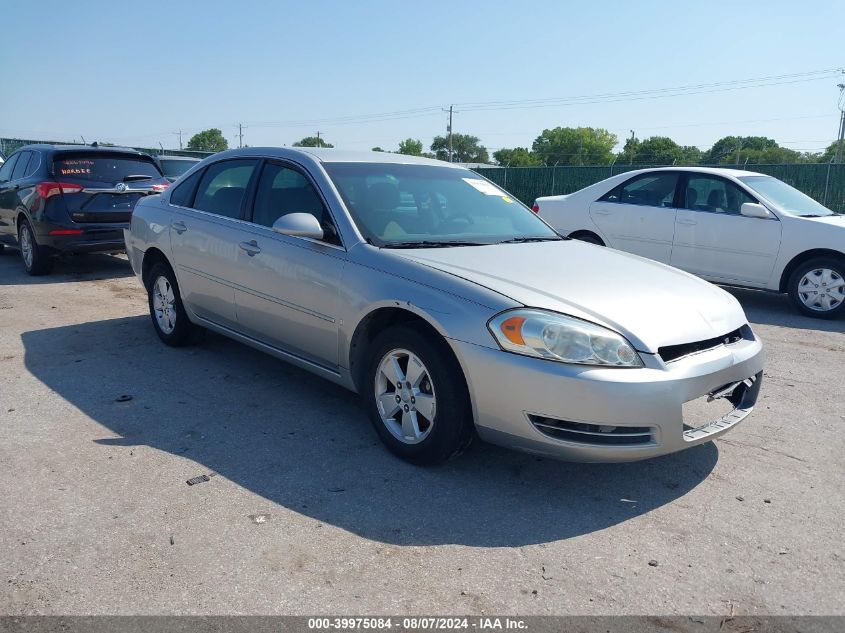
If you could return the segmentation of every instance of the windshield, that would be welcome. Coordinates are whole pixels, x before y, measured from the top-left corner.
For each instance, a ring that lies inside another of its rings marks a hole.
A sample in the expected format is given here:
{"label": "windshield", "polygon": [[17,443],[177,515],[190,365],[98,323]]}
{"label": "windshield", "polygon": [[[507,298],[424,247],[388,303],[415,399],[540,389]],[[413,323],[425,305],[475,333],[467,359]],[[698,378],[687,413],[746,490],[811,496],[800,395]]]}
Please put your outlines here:
{"label": "windshield", "polygon": [[482,244],[538,239],[560,239],[556,233],[526,207],[502,190],[469,170],[431,165],[411,165],[387,163],[326,163],[324,167],[339,191],[359,230],[374,245],[389,247],[438,246]]}
{"label": "windshield", "polygon": [[806,217],[835,215],[835,213],[803,193],[782,181],[769,176],[745,176],[738,179],[744,183],[763,197],[775,205],[781,210],[789,214]]}
{"label": "windshield", "polygon": [[180,176],[196,164],[196,161],[172,159],[160,159],[161,168],[165,176],[176,177]]}

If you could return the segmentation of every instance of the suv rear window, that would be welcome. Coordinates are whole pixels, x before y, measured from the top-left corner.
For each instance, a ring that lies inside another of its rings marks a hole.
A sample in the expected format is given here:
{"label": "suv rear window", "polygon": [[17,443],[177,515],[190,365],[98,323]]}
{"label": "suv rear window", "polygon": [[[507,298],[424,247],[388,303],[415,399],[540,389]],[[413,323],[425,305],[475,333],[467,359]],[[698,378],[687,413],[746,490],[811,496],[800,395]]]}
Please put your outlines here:
{"label": "suv rear window", "polygon": [[133,155],[123,155],[111,153],[104,153],[100,154],[89,152],[72,154],[61,154],[55,157],[53,163],[53,173],[56,178],[67,179],[74,179],[111,183],[123,182],[127,178],[131,176],[145,176],[156,179],[163,177],[152,159]]}

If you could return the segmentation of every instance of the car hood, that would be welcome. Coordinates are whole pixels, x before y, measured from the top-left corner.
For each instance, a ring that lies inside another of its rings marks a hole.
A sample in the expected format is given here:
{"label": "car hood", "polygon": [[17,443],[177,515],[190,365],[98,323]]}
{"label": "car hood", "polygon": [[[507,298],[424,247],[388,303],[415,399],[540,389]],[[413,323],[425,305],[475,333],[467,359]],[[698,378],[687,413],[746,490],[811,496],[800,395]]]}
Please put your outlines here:
{"label": "car hood", "polygon": [[748,323],[744,312],[734,297],[714,285],[674,268],[633,255],[572,240],[563,241],[429,249],[395,250],[396,254],[486,287],[526,306],[551,310],[602,324],[621,333],[640,351],[656,353],[660,346],[694,342],[724,335]]}

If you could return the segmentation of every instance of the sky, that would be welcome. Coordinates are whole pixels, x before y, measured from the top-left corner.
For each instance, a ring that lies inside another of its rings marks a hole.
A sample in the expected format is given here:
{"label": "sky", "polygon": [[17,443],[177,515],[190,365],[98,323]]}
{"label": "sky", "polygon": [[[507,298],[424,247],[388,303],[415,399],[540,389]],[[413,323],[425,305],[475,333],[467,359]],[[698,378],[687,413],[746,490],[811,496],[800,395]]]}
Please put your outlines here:
{"label": "sky", "polygon": [[135,146],[175,148],[201,129],[219,127],[232,147],[238,144],[237,123],[243,123],[243,142],[252,146],[287,145],[317,132],[336,147],[365,150],[377,146],[393,151],[403,138],[418,138],[428,147],[435,135],[445,134],[448,116],[442,109],[455,104],[453,131],[478,136],[491,151],[503,147],[528,146],[543,129],[559,126],[602,126],[617,135],[621,145],[633,130],[638,139],[660,134],[705,149],[724,135],[765,135],[797,151],[819,151],[837,138],[839,83],[845,82],[845,45],[845,3],[840,0],[708,2],[511,0],[372,0],[184,1],[129,3],[106,1],[0,0],[0,136],[57,141],[81,139]]}

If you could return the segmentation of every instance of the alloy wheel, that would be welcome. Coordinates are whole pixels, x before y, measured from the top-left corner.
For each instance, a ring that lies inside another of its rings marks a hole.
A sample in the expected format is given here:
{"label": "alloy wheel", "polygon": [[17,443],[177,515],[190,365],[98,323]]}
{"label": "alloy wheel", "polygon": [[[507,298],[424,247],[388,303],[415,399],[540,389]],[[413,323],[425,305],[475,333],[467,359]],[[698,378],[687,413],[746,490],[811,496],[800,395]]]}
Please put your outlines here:
{"label": "alloy wheel", "polygon": [[416,355],[405,349],[394,349],[386,354],[381,360],[374,381],[375,396],[379,414],[383,423],[392,435],[405,444],[418,444],[429,436],[434,426],[436,414],[436,397],[432,380],[426,367]]}
{"label": "alloy wheel", "polygon": [[175,294],[173,288],[168,279],[164,276],[159,276],[156,280],[153,286],[153,306],[158,327],[166,334],[170,334],[175,330],[177,316],[175,302]]}
{"label": "alloy wheel", "polygon": [[28,226],[24,225],[21,229],[20,234],[20,245],[21,255],[28,270],[33,266],[34,253],[34,248],[33,239]]}

